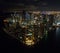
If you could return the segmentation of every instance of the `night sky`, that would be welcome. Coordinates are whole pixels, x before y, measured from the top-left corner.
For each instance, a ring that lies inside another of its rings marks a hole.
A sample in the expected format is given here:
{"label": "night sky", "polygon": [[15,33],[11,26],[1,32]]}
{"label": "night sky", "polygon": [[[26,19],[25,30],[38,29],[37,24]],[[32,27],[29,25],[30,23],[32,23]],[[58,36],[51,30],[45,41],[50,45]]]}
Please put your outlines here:
{"label": "night sky", "polygon": [[58,0],[0,0],[0,9],[11,8],[18,8],[16,7],[20,8],[18,7],[23,6],[25,7],[26,6],[32,5],[36,7],[38,7],[38,9],[47,10],[47,9],[50,10],[50,9],[55,10],[60,10],[60,1]]}

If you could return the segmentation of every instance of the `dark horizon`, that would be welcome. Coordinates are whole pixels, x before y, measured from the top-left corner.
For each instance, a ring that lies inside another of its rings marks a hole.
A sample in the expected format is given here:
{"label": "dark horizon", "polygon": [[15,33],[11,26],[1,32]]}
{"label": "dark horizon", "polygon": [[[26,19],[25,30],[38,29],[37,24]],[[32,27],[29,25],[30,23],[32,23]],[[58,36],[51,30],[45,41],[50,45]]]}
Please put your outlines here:
{"label": "dark horizon", "polygon": [[16,8],[19,9],[26,8],[30,8],[27,6],[33,6],[37,9],[35,10],[60,10],[60,4],[59,0],[41,0],[43,1],[39,0],[0,0],[0,10],[2,10],[3,8],[3,10],[12,8],[12,9]]}

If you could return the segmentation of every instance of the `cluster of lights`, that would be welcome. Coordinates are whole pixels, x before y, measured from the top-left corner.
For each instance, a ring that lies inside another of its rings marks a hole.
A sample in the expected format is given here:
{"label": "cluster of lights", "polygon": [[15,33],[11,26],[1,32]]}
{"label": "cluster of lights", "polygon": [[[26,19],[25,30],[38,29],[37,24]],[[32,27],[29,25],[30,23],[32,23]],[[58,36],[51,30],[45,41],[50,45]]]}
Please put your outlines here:
{"label": "cluster of lights", "polygon": [[[29,21],[27,20],[27,22],[25,22],[25,20],[22,19],[22,18],[19,20],[17,18],[15,19],[15,18],[11,20],[10,21],[12,21],[12,23],[16,23],[19,22],[19,25],[21,28],[18,29],[21,29],[22,28],[22,29],[27,29],[29,32],[24,33],[24,40],[22,42],[24,42],[24,44],[26,44],[27,45],[30,46],[30,45],[34,45],[36,42],[35,41],[36,39],[39,40],[39,39],[42,39],[43,37],[42,35],[40,35],[40,33],[39,34],[37,33],[39,35],[35,36],[36,33],[35,33],[35,31],[37,31],[40,32],[39,29],[36,28],[34,28],[36,26],[40,27],[41,25],[40,26],[41,22],[43,22],[43,19],[42,19],[43,17],[41,14],[40,17],[39,16],[37,16],[30,20]],[[9,23],[9,20],[11,18],[3,20],[4,22],[8,22]],[[49,12],[46,12],[46,14],[54,14],[54,12],[50,12],[50,11]],[[40,12],[33,12],[33,14],[39,14]],[[19,36],[20,39],[23,39],[23,36]],[[52,29],[51,27],[49,28],[50,31]],[[56,24],[59,25],[60,24],[60,22]],[[39,17],[42,21],[39,20]],[[39,20],[37,24],[37,20]],[[42,13],[45,13],[45,12],[42,12]],[[46,20],[49,21],[49,19]],[[34,32],[34,29],[36,29]],[[46,34],[47,34],[47,31],[46,31]],[[14,26],[16,26],[15,24]],[[30,28],[29,26],[31,26]],[[13,31],[12,29],[11,31]],[[20,33],[20,35],[22,34]],[[28,36],[28,38],[26,36]],[[57,12],[58,13],[58,12]],[[12,15],[13,16],[13,15]],[[18,17],[18,16],[17,16]],[[17,19],[17,20],[16,19]],[[13,24],[12,24],[13,25]],[[46,24],[45,24],[46,25]],[[34,33],[35,33],[35,34]]]}
{"label": "cluster of lights", "polygon": [[[19,19],[17,18],[16,17],[14,18],[13,16],[12,18],[6,19],[3,21],[6,22],[10,24],[11,21],[12,21],[12,23],[10,27],[7,26],[8,28],[11,28],[13,26],[14,27],[13,30],[11,30],[11,32],[15,33],[16,30],[14,30],[16,26],[15,24],[17,24],[17,21],[19,22],[19,26],[23,29],[25,29],[25,31],[26,33],[24,33],[24,38],[23,35],[21,35],[21,33],[19,32],[20,33],[19,35],[15,35],[13,34],[13,36],[18,36],[16,37],[18,39],[19,38],[21,42],[23,42],[25,44],[29,46],[34,45],[37,42],[38,38],[40,38],[40,36],[38,34],[37,37],[34,35],[35,32],[34,31],[35,28],[34,27],[35,24],[36,26],[39,25],[40,26],[40,23],[39,24],[36,23],[37,20],[38,20],[38,17],[36,16],[33,20],[31,19],[31,20],[29,20],[29,22],[25,22],[25,20],[22,21],[22,20],[18,20],[16,21],[16,19]],[[9,30],[8,32],[11,36],[12,34],[10,34]],[[26,32],[27,29],[29,32]],[[26,21],[28,21],[27,19]],[[8,20],[9,22],[7,22]],[[20,23],[20,21],[22,22]],[[31,26],[30,28],[29,26]],[[19,35],[21,35],[20,37]],[[28,36],[28,38],[26,36]],[[12,20],[9,20],[12,19]],[[18,31],[18,29],[17,30]],[[39,32],[39,30],[38,31]],[[34,12],[35,13],[35,12]],[[38,13],[39,13],[39,12]],[[19,28],[20,29],[20,28]],[[17,34],[18,34],[18,33]],[[37,40],[36,39],[37,39]],[[35,40],[36,40],[36,41]]]}
{"label": "cluster of lights", "polygon": [[34,45],[34,43],[33,39],[26,38],[25,43],[26,44],[29,46],[30,45]]}

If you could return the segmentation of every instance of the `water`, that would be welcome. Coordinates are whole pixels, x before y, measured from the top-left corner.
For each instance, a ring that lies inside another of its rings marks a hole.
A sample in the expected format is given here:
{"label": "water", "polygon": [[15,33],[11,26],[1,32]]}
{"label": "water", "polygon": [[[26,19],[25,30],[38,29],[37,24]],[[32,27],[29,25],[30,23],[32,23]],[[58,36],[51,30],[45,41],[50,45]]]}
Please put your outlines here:
{"label": "water", "polygon": [[60,48],[60,29],[59,26],[56,30],[56,46]]}

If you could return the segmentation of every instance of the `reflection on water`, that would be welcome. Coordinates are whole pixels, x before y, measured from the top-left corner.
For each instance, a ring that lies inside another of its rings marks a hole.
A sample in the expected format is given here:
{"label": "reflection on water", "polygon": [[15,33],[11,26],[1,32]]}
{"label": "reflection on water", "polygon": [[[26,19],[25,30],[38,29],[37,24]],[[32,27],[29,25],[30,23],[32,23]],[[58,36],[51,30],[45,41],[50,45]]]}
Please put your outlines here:
{"label": "reflection on water", "polygon": [[57,40],[60,39],[60,27],[57,27],[56,32],[56,36]]}

